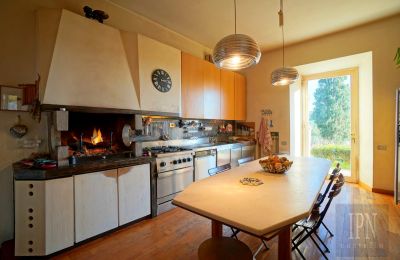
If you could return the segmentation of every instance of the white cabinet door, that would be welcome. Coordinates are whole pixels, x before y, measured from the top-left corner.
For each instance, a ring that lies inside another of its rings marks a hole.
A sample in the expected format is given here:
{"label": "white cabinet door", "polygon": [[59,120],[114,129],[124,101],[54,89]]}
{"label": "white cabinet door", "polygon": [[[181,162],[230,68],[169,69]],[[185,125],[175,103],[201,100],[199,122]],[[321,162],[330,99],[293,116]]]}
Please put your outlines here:
{"label": "white cabinet door", "polygon": [[123,225],[132,221],[151,214],[151,202],[150,179],[150,164],[143,164],[145,165],[140,165],[118,169],[118,188],[119,210],[119,225]]}
{"label": "white cabinet door", "polygon": [[42,181],[15,181],[15,256],[40,256],[47,255],[71,246],[74,244],[74,215],[73,192],[73,177],[67,177],[58,179]]}
{"label": "white cabinet door", "polygon": [[117,177],[117,169],[113,170],[83,174],[74,176],[75,210],[75,241],[78,242],[94,236],[114,228],[118,227],[118,210]]}

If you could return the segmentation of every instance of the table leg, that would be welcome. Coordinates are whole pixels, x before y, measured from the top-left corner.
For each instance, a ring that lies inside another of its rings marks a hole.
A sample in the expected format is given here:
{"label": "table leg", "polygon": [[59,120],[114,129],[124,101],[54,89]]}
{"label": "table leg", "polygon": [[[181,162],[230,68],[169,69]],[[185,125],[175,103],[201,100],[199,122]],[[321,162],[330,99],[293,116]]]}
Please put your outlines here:
{"label": "table leg", "polygon": [[291,226],[287,226],[282,229],[281,230],[279,234],[278,243],[278,259],[289,260],[291,259]]}
{"label": "table leg", "polygon": [[223,232],[222,223],[218,221],[214,220],[212,220],[212,237],[222,237]]}

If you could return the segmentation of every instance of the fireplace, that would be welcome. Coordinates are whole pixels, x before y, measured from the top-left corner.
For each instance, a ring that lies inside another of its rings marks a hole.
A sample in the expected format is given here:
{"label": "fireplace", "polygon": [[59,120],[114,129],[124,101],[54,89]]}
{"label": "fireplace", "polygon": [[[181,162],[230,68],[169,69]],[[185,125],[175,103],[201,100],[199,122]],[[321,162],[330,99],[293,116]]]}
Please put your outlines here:
{"label": "fireplace", "polygon": [[69,112],[68,125],[68,131],[61,131],[61,145],[68,147],[68,156],[74,155],[80,157],[100,156],[121,153],[130,149],[122,143],[122,130],[124,125],[127,124],[134,126],[134,115],[112,114],[99,114],[75,112]]}

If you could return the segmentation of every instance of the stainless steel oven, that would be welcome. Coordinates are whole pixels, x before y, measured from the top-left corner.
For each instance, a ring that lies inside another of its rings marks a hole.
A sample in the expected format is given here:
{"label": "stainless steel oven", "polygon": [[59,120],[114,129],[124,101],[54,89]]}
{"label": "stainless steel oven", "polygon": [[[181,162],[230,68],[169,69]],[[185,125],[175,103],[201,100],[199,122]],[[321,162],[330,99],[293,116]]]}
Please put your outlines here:
{"label": "stainless steel oven", "polygon": [[174,197],[192,183],[193,183],[194,173],[194,165],[193,158],[194,152],[191,150],[186,150],[182,148],[169,146],[167,147],[152,147],[152,153],[156,156],[157,180],[157,215],[169,210],[174,207],[171,203]]}
{"label": "stainless steel oven", "polygon": [[194,167],[187,167],[181,169],[173,170],[159,173],[157,179],[157,202],[158,206],[157,215],[174,207],[171,202],[178,193],[183,190],[193,182],[193,173]]}

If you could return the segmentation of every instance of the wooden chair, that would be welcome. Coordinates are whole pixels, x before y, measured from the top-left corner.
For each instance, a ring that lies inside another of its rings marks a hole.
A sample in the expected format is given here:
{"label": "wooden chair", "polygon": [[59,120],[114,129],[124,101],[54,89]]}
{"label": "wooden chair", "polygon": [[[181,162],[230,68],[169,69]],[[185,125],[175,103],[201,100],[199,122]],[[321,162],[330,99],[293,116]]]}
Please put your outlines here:
{"label": "wooden chair", "polygon": [[238,158],[238,162],[239,166],[240,166],[246,163],[254,160],[255,159],[254,156],[250,156],[252,157],[247,157],[239,159]]}
{"label": "wooden chair", "polygon": [[241,241],[232,238],[226,237],[219,237],[217,238],[211,238],[204,241],[200,246],[198,250],[198,258],[201,260],[218,260],[222,259],[239,260],[246,260],[246,259],[250,260],[254,258],[250,249],[246,244]]}
{"label": "wooden chair", "polygon": [[[298,222],[294,225],[298,228],[303,228],[292,240],[293,248],[292,246],[292,251],[295,250],[299,253],[303,260],[305,258],[301,252],[298,247],[308,238],[311,238],[314,243],[325,259],[328,259],[325,253],[330,252],[330,250],[319,236],[317,231],[320,226],[321,225],[334,197],[336,197],[341,191],[341,189],[344,184],[344,178],[342,174],[340,174],[337,181],[332,187],[329,193],[328,198],[329,198],[324,208],[321,212],[317,211],[312,211],[309,217]],[[319,240],[325,249],[325,252],[324,252],[318,244],[314,238],[313,235]]]}
{"label": "wooden chair", "polygon": [[231,165],[229,164],[224,164],[226,165],[218,166],[216,167],[208,170],[208,174],[211,176],[215,175],[228,170],[231,169]]}

